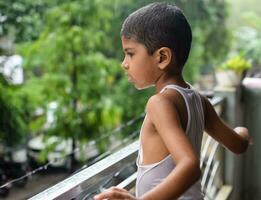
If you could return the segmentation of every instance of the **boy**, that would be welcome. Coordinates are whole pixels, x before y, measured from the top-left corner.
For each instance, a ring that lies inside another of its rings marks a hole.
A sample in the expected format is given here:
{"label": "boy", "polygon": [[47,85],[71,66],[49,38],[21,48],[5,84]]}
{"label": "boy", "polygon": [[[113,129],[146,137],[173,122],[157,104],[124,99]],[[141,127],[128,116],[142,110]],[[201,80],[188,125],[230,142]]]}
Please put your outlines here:
{"label": "boy", "polygon": [[215,139],[234,153],[241,153],[245,152],[248,146],[248,132],[246,128],[240,127],[233,130],[226,125],[217,115],[214,109],[208,100],[192,89],[190,85],[183,80],[182,71],[188,57],[191,45],[192,35],[190,26],[181,10],[176,6],[164,3],[153,3],[141,8],[130,15],[128,17],[123,24],[121,34],[122,46],[125,53],[125,57],[122,63],[123,68],[128,76],[128,80],[138,89],[143,89],[154,85],[156,89],[156,94],[149,98],[146,107],[146,116],[143,123],[140,135],[140,144],[139,155],[137,159],[138,172],[136,186],[136,197],[132,196],[126,190],[114,187],[107,190],[100,194],[95,196],[95,200],[110,199],[119,199],[132,200],[136,199],[149,200],[181,199],[192,200],[203,200],[204,196],[201,191],[200,178],[201,174],[199,164],[202,135],[204,130]]}

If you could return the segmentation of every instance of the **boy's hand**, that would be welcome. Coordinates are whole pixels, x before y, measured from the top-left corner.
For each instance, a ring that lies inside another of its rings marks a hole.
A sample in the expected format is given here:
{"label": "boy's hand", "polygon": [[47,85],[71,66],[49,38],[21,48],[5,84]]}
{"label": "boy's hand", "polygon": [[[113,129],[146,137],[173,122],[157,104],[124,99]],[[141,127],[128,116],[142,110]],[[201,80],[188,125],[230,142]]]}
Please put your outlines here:
{"label": "boy's hand", "polygon": [[95,196],[94,195],[94,200],[138,200],[138,199],[131,195],[127,190],[115,187],[112,187],[110,188]]}
{"label": "boy's hand", "polygon": [[244,139],[247,140],[249,145],[252,145],[253,143],[253,141],[249,134],[248,129],[244,127],[237,127],[233,129],[235,130],[234,131]]}

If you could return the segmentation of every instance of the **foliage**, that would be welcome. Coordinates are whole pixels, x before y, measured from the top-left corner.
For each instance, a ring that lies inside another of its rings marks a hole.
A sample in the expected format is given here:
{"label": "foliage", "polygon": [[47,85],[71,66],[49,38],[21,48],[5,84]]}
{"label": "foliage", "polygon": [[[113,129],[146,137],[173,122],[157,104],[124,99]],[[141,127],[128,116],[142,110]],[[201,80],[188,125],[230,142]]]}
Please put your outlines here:
{"label": "foliage", "polygon": [[19,104],[12,94],[15,94],[11,91],[16,90],[16,88],[9,85],[5,78],[1,73],[0,76],[0,113],[1,111],[0,120],[0,141],[1,143],[6,145],[7,146],[13,146],[19,143],[23,142],[26,137],[27,133],[27,128],[25,118],[26,120],[26,114],[24,111],[24,109],[21,104]]}
{"label": "foliage", "polygon": [[[37,121],[31,122],[31,132],[35,132],[44,131],[48,135],[57,135],[66,138],[72,137],[82,141],[101,137],[102,133],[107,132],[123,122],[142,112],[141,107],[136,105],[141,101],[146,101],[140,98],[135,102],[136,93],[134,88],[130,87],[120,70],[119,62],[111,57],[112,41],[109,37],[109,33],[113,28],[113,9],[109,3],[100,4],[100,1],[95,1],[83,0],[80,4],[75,2],[67,3],[49,10],[45,28],[39,37],[35,42],[21,44],[16,50],[22,54],[25,59],[24,65],[27,81],[23,88],[29,88],[34,87],[30,84],[41,86],[36,90],[38,99],[38,106],[43,108],[47,114],[48,110],[48,104],[52,102],[56,102],[58,106],[54,112],[55,120],[52,124],[43,124]],[[126,100],[126,92],[132,91],[133,95]],[[104,143],[99,145],[105,149]],[[128,102],[128,108],[123,104]],[[44,125],[49,129],[43,130]]]}
{"label": "foliage", "polygon": [[199,79],[200,73],[208,73],[212,71],[214,66],[222,60],[229,48],[230,43],[229,40],[230,39],[228,29],[226,25],[226,21],[228,13],[226,7],[227,5],[225,1],[220,0],[218,1],[193,1],[195,5],[191,5],[187,12],[188,12],[189,19],[191,22],[193,33],[193,39],[192,48],[188,63],[185,69],[185,74],[189,79],[194,81]]}
{"label": "foliage", "polygon": [[0,37],[7,35],[13,37],[16,42],[36,40],[38,38],[42,30],[43,30],[44,24],[43,18],[45,17],[45,13],[48,9],[65,2],[69,2],[69,0],[42,0],[38,1],[26,0],[14,0],[8,1],[2,0],[4,1],[0,1]]}
{"label": "foliage", "polygon": [[[122,57],[120,34],[121,23],[128,14],[139,7],[151,2],[151,0],[129,0],[125,1],[115,0],[79,0],[75,1],[47,0],[34,1],[28,0],[19,0],[14,2],[0,4],[5,11],[3,15],[8,17],[1,25],[3,35],[13,35],[16,39],[16,51],[24,57],[24,66],[26,81],[19,89],[13,90],[12,98],[16,100],[26,114],[26,121],[28,125],[28,133],[35,133],[44,132],[48,135],[57,135],[67,138],[72,137],[82,140],[86,140],[100,137],[103,133],[136,116],[143,112],[146,100],[153,93],[152,89],[138,92],[127,81],[120,69],[120,61]],[[203,67],[215,62],[223,56],[227,48],[227,31],[225,26],[226,12],[224,1],[208,1],[198,0],[192,1],[176,0],[176,4],[182,8],[191,23],[193,31],[193,41],[191,55],[184,72],[189,82],[196,79]],[[51,123],[46,123],[46,114],[50,110],[48,105],[52,102],[57,102],[57,107],[54,111],[55,120]],[[39,109],[43,110],[42,114],[37,114]]]}
{"label": "foliage", "polygon": [[[260,1],[258,0],[247,0],[249,1],[241,0],[228,0],[228,5],[230,12],[228,20],[228,24],[231,30],[233,30],[238,27],[241,26],[245,26],[246,24],[244,19],[244,15],[247,13],[253,13],[253,14],[258,16],[261,17],[261,12]],[[251,23],[255,23],[254,21]]]}
{"label": "foliage", "polygon": [[[183,9],[193,28],[194,35],[190,59],[184,73],[188,80],[192,81],[196,79],[201,71],[206,69],[210,64],[219,62],[227,50],[229,45],[229,37],[225,22],[227,16],[226,3],[222,0],[215,1],[213,0],[207,1],[197,0],[193,1],[183,0],[176,0],[175,3]],[[28,0],[20,0],[13,2],[0,4],[3,11],[3,16],[7,16],[7,18],[2,24],[3,35],[10,34],[15,35],[16,41],[28,41],[37,39],[44,28],[46,16],[51,8],[62,5],[72,1],[65,1],[57,0],[53,1],[47,0],[34,1]],[[129,13],[143,5],[154,2],[150,0],[144,0],[140,1],[134,0],[123,1],[115,0],[111,0],[104,2],[99,2],[98,6],[107,4],[106,10],[112,10],[113,19],[110,24],[107,24],[107,33],[112,37],[103,44],[107,47],[101,47],[102,52],[107,56],[112,57],[116,57],[120,60],[122,55],[120,46],[119,33],[120,27],[123,20]],[[65,19],[67,14],[63,13],[62,19]],[[76,4],[81,4],[81,1],[73,1]],[[82,10],[87,5],[83,3]],[[69,14],[72,10],[67,10]],[[113,45],[115,49],[110,48]],[[72,12],[73,15],[78,13]],[[96,23],[99,19],[95,19]],[[100,31],[104,29],[104,26]],[[81,20],[83,21],[87,18]]]}
{"label": "foliage", "polygon": [[231,70],[235,71],[237,74],[241,74],[245,71],[249,69],[250,69],[251,65],[250,61],[245,59],[241,54],[240,54],[231,58],[226,61],[221,65],[218,68],[218,70],[222,71]]}
{"label": "foliage", "polygon": [[261,66],[261,56],[260,58],[261,52],[261,33],[260,35],[261,29],[261,17],[259,17],[255,14],[251,12],[250,12],[243,14],[242,18],[244,21],[245,26],[241,26],[235,29],[233,33],[234,37],[232,48],[232,51],[241,52],[245,54],[247,58],[251,59],[252,60],[254,65],[258,65]]}

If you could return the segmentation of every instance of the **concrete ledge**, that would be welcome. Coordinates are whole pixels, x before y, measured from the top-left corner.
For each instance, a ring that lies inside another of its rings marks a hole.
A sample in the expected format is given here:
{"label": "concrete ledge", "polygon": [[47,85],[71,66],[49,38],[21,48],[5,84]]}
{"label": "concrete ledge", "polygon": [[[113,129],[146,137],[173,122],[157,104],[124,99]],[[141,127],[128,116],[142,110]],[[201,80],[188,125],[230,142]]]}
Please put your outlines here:
{"label": "concrete ledge", "polygon": [[216,200],[227,200],[230,195],[232,191],[232,186],[228,185],[223,185],[219,191],[215,199]]}

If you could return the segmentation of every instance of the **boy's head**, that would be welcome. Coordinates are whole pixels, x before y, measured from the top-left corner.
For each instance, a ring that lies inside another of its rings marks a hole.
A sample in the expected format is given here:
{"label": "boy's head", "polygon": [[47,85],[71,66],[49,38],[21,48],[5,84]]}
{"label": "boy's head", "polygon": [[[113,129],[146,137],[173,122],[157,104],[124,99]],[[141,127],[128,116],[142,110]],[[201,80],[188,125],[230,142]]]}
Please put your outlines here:
{"label": "boy's head", "polygon": [[146,47],[149,54],[151,55],[158,49],[162,47],[167,47],[172,50],[172,54],[173,59],[171,64],[176,66],[182,69],[188,57],[190,50],[192,38],[192,34],[190,26],[184,15],[180,9],[176,6],[165,3],[152,3],[135,11],[127,17],[122,26],[121,33],[122,36],[129,39],[133,39],[142,44]]}

